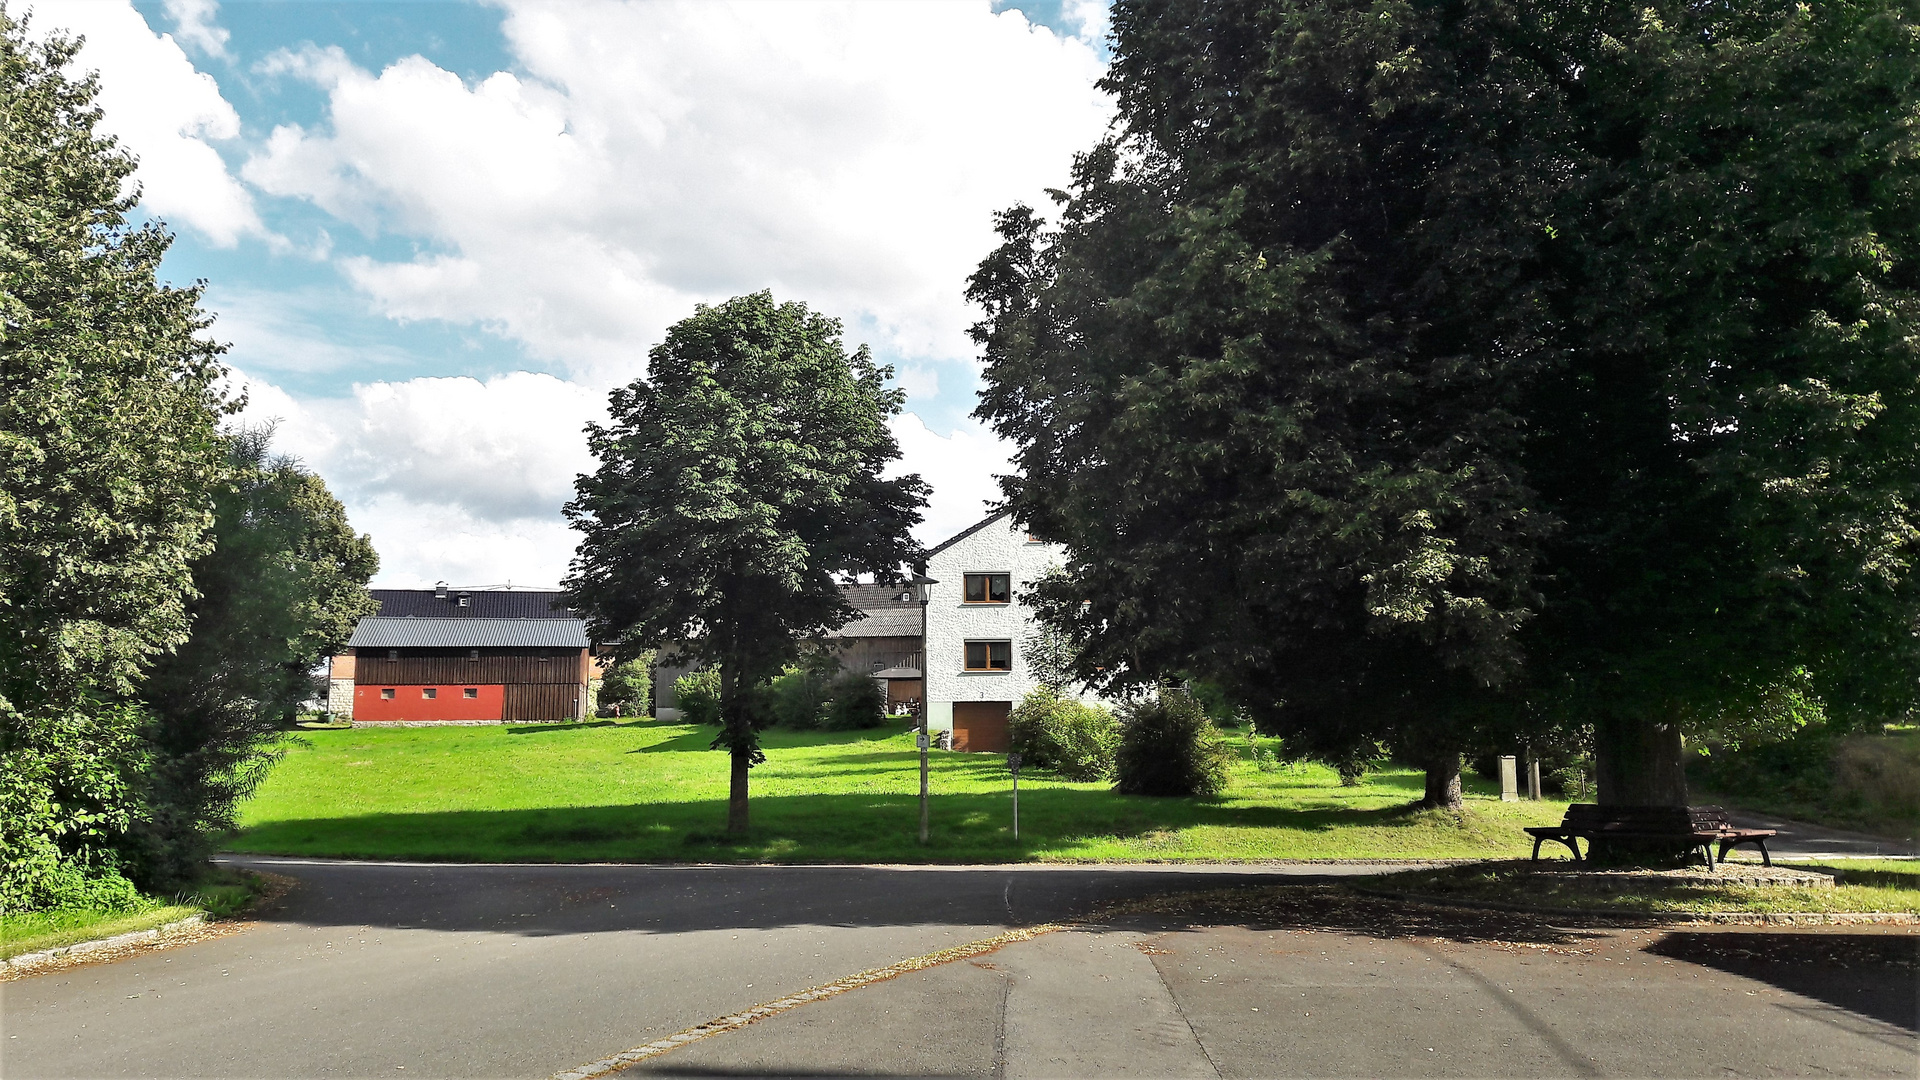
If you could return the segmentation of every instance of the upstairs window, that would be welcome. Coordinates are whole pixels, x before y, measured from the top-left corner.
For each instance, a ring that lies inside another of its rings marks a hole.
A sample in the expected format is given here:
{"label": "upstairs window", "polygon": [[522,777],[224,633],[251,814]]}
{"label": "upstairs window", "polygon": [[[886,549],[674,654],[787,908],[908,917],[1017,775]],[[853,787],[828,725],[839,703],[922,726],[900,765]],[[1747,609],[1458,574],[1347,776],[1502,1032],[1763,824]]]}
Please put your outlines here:
{"label": "upstairs window", "polygon": [[464,699],[472,700],[478,698],[478,689],[469,687],[471,688],[464,688],[462,695]]}
{"label": "upstairs window", "polygon": [[1011,671],[1011,641],[967,641],[964,646],[964,665],[966,671]]}
{"label": "upstairs window", "polygon": [[964,594],[964,602],[972,604],[1004,604],[1010,601],[1010,580],[1007,574],[983,574],[963,574]]}
{"label": "upstairs window", "polygon": [[399,649],[388,649],[386,659],[389,661],[397,661],[399,658]]}
{"label": "upstairs window", "polygon": [[423,687],[421,693],[423,699],[432,700],[437,698],[437,688],[433,687]]}
{"label": "upstairs window", "polygon": [[480,649],[468,649],[468,660],[477,662],[480,658]]}

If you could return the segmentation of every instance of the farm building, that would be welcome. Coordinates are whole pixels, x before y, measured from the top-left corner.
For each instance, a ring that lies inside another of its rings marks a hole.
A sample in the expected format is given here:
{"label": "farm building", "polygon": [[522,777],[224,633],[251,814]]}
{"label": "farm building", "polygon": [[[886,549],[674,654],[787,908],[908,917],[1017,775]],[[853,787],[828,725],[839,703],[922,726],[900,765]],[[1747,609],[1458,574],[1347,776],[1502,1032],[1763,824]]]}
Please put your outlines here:
{"label": "farm building", "polygon": [[562,594],[553,591],[454,589],[441,585],[431,590],[376,589],[371,592],[381,605],[378,613],[360,620],[343,655],[333,657],[328,708],[359,723],[575,721],[588,715],[600,675],[587,638],[584,621],[561,604]]}

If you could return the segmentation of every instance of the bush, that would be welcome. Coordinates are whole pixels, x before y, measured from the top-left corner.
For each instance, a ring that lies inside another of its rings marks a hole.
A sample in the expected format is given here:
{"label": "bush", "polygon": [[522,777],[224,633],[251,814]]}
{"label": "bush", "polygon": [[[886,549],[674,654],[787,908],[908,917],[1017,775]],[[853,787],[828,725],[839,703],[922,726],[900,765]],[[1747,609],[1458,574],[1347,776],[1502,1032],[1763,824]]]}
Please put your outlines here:
{"label": "bush", "polygon": [[1044,686],[1029,693],[1011,713],[1009,723],[1011,749],[1021,754],[1024,766],[1052,770],[1067,779],[1079,781],[1109,780],[1113,775],[1119,738],[1117,723],[1107,710],[1064,697]]}
{"label": "bush", "polygon": [[720,674],[717,668],[709,668],[679,677],[674,684],[677,704],[682,722],[701,725],[719,725],[721,721],[721,695]]}
{"label": "bush", "polygon": [[1230,781],[1229,764],[1233,754],[1206,716],[1202,707],[1184,692],[1163,690],[1153,700],[1129,705],[1122,710],[1120,742],[1116,757],[1116,790],[1123,794],[1167,796],[1217,796],[1225,791]]}
{"label": "bush", "polygon": [[1867,819],[1904,822],[1910,825],[1920,823],[1920,737],[1859,734],[1842,740],[1834,753],[1835,782],[1839,793],[1857,804]]}
{"label": "bush", "polygon": [[876,727],[886,723],[886,693],[881,683],[870,676],[859,672],[844,672],[828,683],[828,699],[822,714],[822,727],[830,731],[843,731]]}
{"label": "bush", "polygon": [[828,694],[827,678],[820,673],[801,666],[789,666],[769,683],[755,691],[753,707],[759,726],[779,726],[795,730],[814,730],[822,727]]}
{"label": "bush", "polygon": [[651,688],[651,670],[654,654],[650,651],[636,658],[615,665],[606,672],[599,694],[598,700],[603,709],[610,708],[614,716],[645,715]]}

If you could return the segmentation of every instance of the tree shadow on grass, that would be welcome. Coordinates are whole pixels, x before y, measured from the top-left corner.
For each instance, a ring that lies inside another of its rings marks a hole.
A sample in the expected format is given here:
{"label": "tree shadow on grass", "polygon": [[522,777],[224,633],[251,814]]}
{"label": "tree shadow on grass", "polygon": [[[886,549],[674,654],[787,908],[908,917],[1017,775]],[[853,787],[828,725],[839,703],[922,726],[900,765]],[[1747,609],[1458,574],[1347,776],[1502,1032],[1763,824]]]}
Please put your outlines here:
{"label": "tree shadow on grass", "polygon": [[503,729],[508,735],[541,734],[618,726],[615,720],[597,720],[599,721],[542,723],[535,724],[507,726]]}

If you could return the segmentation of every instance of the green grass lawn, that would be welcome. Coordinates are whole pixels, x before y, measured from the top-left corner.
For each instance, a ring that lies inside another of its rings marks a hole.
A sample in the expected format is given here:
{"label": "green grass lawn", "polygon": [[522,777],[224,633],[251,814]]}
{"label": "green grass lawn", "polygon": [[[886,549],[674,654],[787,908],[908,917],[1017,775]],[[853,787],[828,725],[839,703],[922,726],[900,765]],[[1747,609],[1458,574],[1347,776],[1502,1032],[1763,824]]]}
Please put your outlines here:
{"label": "green grass lawn", "polygon": [[[1847,860],[1820,864],[1805,862],[1788,863],[1836,874],[1837,884],[1830,888],[1715,885],[1649,885],[1621,891],[1605,890],[1566,875],[1567,863],[1535,864],[1519,860],[1432,869],[1421,869],[1363,879],[1365,885],[1397,893],[1460,901],[1487,901],[1536,907],[1660,915],[1684,915],[1714,912],[1775,913],[1920,913],[1920,865],[1912,862]],[[1544,868],[1550,876],[1536,876]]]}
{"label": "green grass lawn", "polygon": [[767,763],[752,771],[752,833],[745,842],[724,842],[727,755],[707,749],[713,729],[646,720],[576,725],[316,730],[293,736],[288,753],[243,811],[243,828],[228,844],[235,851],[344,857],[490,861],[592,861],[957,862],[1043,860],[1221,860],[1494,857],[1526,853],[1523,825],[1559,822],[1565,803],[1501,803],[1469,776],[1469,810],[1464,816],[1401,811],[1422,790],[1419,773],[1389,768],[1345,789],[1331,770],[1307,765],[1261,773],[1250,760],[1237,763],[1233,789],[1219,800],[1116,796],[1106,785],[1061,782],[1030,771],[1020,778],[1020,839],[1012,839],[1008,774],[999,755],[933,754],[931,843],[921,848],[917,835],[917,753],[904,726],[850,734],[766,732]]}
{"label": "green grass lawn", "polygon": [[206,881],[170,901],[154,899],[137,910],[62,909],[58,910],[0,914],[0,959],[158,927],[197,915],[224,917],[244,909],[258,893],[261,883],[257,877],[227,871],[214,871]]}

